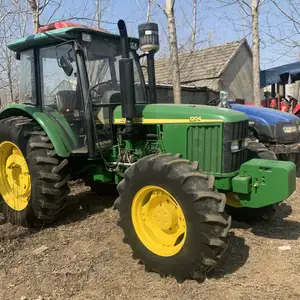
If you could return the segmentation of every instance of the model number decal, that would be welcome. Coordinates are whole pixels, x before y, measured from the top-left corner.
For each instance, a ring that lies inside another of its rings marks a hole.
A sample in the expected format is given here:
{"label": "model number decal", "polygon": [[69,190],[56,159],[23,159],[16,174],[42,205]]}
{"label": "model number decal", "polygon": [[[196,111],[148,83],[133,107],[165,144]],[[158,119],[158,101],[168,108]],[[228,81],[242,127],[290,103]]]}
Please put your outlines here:
{"label": "model number decal", "polygon": [[193,116],[195,117],[189,117],[190,122],[202,122],[202,118],[198,116]]}

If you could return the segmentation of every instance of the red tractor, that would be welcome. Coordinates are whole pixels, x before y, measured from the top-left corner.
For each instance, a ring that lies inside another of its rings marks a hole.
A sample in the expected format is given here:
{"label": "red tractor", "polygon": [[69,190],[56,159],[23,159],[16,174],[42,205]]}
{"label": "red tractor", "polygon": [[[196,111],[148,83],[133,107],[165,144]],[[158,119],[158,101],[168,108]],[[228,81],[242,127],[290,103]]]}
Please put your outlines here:
{"label": "red tractor", "polygon": [[[300,118],[300,104],[298,104],[298,100],[295,98],[287,94],[287,98],[282,97],[280,101],[276,98],[268,99],[261,100],[261,106],[279,110],[283,112],[291,113],[296,116]],[[252,106],[254,105],[254,102],[248,102],[247,105]],[[279,106],[278,103],[278,101],[279,102]]]}

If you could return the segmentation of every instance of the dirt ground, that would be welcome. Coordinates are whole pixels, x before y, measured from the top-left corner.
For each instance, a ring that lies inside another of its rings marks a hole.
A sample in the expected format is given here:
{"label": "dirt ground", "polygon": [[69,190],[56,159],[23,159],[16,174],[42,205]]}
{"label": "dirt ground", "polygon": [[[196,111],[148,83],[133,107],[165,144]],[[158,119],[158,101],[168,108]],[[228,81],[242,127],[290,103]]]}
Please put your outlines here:
{"label": "dirt ground", "polygon": [[109,208],[105,209],[101,205],[98,198],[82,185],[77,185],[73,190],[73,194],[69,199],[76,204],[55,224],[38,232],[31,232],[6,224],[0,225],[0,300],[36,299],[47,300],[72,299],[76,300],[111,299],[211,299],[249,300],[268,299],[300,299],[300,184],[298,179],[298,189],[287,202],[281,205],[274,221],[249,227],[241,223],[236,223],[231,231],[230,245],[221,263],[202,285],[191,280],[179,285],[173,278],[162,279],[158,274],[145,272],[143,266],[132,259],[129,247],[122,243],[122,232],[116,225],[116,212]]}

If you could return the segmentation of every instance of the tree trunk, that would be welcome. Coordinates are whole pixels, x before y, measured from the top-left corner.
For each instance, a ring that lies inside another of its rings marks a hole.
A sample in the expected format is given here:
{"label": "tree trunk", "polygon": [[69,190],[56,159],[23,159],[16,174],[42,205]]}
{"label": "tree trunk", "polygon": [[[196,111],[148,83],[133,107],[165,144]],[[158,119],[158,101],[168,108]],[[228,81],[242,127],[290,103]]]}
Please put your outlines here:
{"label": "tree trunk", "polygon": [[40,26],[39,21],[39,4],[38,0],[27,0],[29,5],[31,9],[33,20],[33,25],[35,34]]}
{"label": "tree trunk", "polygon": [[197,21],[196,23],[197,19],[197,0],[193,0],[193,24],[192,28],[191,45],[191,51],[194,51],[195,47],[196,31],[197,27],[196,29]]}
{"label": "tree trunk", "polygon": [[100,0],[96,0],[96,23],[98,28],[100,28],[101,20],[101,11],[100,4]]}
{"label": "tree trunk", "polygon": [[14,93],[13,88],[12,71],[12,58],[10,55],[8,58],[8,63],[7,68],[8,66],[7,73],[9,86],[10,100],[11,104],[14,100]]}
{"label": "tree trunk", "polygon": [[151,10],[151,0],[148,0],[147,7],[146,20],[147,24],[150,20]]}
{"label": "tree trunk", "polygon": [[253,68],[253,87],[254,105],[257,106],[261,106],[260,87],[260,69],[259,36],[259,9],[257,0],[252,0],[251,12],[252,20],[252,40]]}
{"label": "tree trunk", "polygon": [[181,103],[181,94],[180,77],[180,73],[178,55],[177,38],[176,33],[176,29],[174,13],[174,8],[173,10],[174,2],[176,0],[166,0],[166,7],[165,12],[167,16],[168,27],[169,35],[169,39],[170,55],[172,70],[172,81],[173,87],[174,103],[179,104]]}

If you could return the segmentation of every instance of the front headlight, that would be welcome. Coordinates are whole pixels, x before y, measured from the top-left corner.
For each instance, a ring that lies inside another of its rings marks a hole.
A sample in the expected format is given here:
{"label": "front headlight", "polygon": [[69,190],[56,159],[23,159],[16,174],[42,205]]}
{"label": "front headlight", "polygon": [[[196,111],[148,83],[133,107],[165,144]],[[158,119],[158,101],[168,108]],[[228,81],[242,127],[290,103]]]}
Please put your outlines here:
{"label": "front headlight", "polygon": [[244,141],[243,139],[241,144],[242,148],[246,148],[248,145],[248,141],[246,138]]}
{"label": "front headlight", "polygon": [[247,147],[248,146],[248,142],[247,139],[242,139],[244,140],[235,140],[231,142],[231,151],[234,152],[242,149]]}
{"label": "front headlight", "polygon": [[239,150],[239,141],[237,140],[233,141],[232,140],[231,147],[231,151],[233,152]]}
{"label": "front headlight", "polygon": [[297,132],[297,128],[298,130],[297,126],[284,126],[283,129],[284,132],[287,133],[292,133]]}

